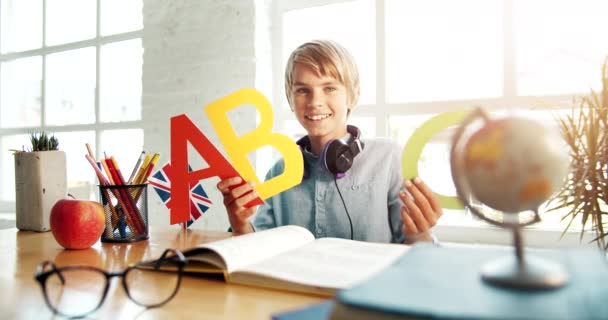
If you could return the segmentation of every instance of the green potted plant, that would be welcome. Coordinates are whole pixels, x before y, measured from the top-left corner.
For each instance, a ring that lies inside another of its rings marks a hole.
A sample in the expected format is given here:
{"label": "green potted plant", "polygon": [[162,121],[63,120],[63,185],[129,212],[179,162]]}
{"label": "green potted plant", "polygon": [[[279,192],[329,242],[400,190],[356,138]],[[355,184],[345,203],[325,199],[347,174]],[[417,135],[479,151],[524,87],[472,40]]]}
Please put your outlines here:
{"label": "green potted plant", "polygon": [[52,207],[57,201],[66,197],[67,191],[66,156],[65,152],[59,150],[59,143],[57,138],[44,132],[30,134],[31,147],[20,150],[14,150],[15,168],[16,214],[16,225],[19,230],[50,231],[50,212]]}
{"label": "green potted plant", "polygon": [[568,146],[571,161],[569,175],[563,187],[549,203],[550,210],[566,210],[562,220],[569,220],[564,233],[579,219],[582,226],[581,231],[581,240],[586,230],[594,233],[593,239],[601,249],[608,251],[608,107],[608,56],[602,66],[602,92],[591,91],[589,95],[575,98],[571,114],[564,117],[559,118],[560,129]]}

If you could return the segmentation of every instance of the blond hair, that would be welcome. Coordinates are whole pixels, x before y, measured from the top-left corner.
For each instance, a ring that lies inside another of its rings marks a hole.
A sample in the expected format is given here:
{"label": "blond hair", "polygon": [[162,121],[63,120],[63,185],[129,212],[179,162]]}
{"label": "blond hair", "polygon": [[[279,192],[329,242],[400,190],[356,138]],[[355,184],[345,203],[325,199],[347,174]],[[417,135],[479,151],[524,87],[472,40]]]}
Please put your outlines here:
{"label": "blond hair", "polygon": [[352,55],[342,46],[334,41],[326,40],[314,40],[301,45],[293,51],[288,60],[285,71],[285,92],[289,103],[292,109],[294,105],[293,100],[294,70],[296,64],[302,64],[310,67],[322,76],[329,76],[339,81],[346,88],[349,106],[350,107],[354,106],[358,102],[360,90],[359,75],[358,68]]}

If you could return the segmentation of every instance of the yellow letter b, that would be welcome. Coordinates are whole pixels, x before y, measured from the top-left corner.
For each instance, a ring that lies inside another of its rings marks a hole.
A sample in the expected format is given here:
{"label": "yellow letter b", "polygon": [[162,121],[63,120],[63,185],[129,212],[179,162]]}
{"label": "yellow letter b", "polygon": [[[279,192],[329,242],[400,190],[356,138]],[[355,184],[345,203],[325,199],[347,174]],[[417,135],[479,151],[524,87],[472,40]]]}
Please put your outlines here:
{"label": "yellow letter b", "polygon": [[[303,158],[299,148],[293,140],[284,135],[271,132],[274,119],[271,104],[263,94],[253,89],[241,89],[207,105],[205,110],[232,164],[245,180],[256,182],[255,188],[261,198],[266,199],[300,183],[303,176]],[[283,173],[261,184],[251,164],[247,158],[247,154],[265,145],[273,146],[283,155],[284,163],[284,169]],[[260,115],[260,125],[256,129],[238,137],[227,116],[228,111],[244,104],[249,104],[255,107]]]}

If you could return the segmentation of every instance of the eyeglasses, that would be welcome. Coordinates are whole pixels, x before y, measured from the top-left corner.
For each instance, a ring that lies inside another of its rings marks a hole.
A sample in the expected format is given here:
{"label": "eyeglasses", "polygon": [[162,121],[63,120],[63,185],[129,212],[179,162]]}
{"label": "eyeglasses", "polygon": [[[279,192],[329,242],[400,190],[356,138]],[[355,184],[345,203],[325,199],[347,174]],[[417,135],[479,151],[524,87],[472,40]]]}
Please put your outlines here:
{"label": "eyeglasses", "polygon": [[139,305],[148,308],[152,308],[162,306],[173,298],[179,289],[186,260],[180,251],[173,249],[167,249],[158,260],[137,263],[128,267],[124,271],[116,273],[108,272],[95,267],[75,265],[62,267],[58,267],[50,261],[45,261],[38,265],[35,278],[41,286],[46,303],[55,314],[72,318],[81,318],[97,310],[103,303],[107,295],[111,277],[121,277],[123,287],[130,300]]}

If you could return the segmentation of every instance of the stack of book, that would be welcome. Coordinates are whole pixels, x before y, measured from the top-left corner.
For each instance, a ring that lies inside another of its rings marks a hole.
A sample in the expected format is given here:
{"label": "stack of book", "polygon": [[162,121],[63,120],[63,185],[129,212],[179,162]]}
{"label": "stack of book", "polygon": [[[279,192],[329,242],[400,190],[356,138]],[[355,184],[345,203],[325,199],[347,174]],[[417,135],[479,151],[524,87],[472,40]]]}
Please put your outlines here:
{"label": "stack of book", "polygon": [[440,247],[427,244],[420,244],[415,246],[392,265],[377,275],[351,288],[338,292],[329,318],[337,320],[376,319],[518,319],[608,319],[608,270],[605,254],[598,250],[586,249],[540,250],[527,250],[526,255],[533,255],[558,262],[568,271],[569,281],[564,287],[550,290],[523,290],[493,286],[481,280],[480,271],[482,265],[494,259],[514,254],[513,249],[476,246]]}

